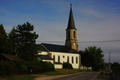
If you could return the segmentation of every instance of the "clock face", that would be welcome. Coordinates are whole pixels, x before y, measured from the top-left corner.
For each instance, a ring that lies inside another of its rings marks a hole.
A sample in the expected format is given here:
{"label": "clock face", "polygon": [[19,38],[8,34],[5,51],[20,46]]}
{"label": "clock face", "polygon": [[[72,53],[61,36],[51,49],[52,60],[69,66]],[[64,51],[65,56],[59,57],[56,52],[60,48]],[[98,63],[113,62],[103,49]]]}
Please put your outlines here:
{"label": "clock face", "polygon": [[73,43],[74,46],[77,44]]}

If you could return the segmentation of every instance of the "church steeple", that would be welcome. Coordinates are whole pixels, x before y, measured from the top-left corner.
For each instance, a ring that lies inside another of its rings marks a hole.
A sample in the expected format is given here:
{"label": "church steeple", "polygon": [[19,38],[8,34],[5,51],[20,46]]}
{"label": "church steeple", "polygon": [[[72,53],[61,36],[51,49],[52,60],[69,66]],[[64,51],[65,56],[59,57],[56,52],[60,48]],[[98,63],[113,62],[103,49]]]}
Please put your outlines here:
{"label": "church steeple", "polygon": [[75,26],[73,14],[72,9],[72,4],[70,4],[70,11],[68,23],[67,29],[76,29]]}
{"label": "church steeple", "polygon": [[68,25],[66,31],[66,39],[65,46],[71,50],[79,51],[78,50],[78,46],[77,39],[77,28],[76,30],[75,25],[72,11],[72,4],[70,4],[70,12],[69,16]]}

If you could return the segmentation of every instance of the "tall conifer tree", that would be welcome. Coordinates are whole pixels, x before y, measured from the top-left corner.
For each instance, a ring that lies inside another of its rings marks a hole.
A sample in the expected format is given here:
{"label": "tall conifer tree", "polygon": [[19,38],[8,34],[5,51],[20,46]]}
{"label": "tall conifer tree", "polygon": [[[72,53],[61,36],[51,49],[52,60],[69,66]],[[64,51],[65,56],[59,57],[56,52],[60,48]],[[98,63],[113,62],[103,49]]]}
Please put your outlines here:
{"label": "tall conifer tree", "polygon": [[15,30],[15,38],[16,36],[15,41],[16,45],[15,46],[17,55],[24,59],[24,60],[31,61],[29,60],[34,60],[35,58],[35,54],[37,53],[36,44],[36,40],[38,37],[38,36],[34,31],[33,33],[34,28],[35,27],[28,22],[25,23],[21,25],[18,25]]}
{"label": "tall conifer tree", "polygon": [[1,23],[0,28],[0,53],[8,53],[8,50],[7,52],[8,49],[8,45],[7,47],[8,43],[8,38],[3,25]]}
{"label": "tall conifer tree", "polygon": [[8,37],[9,37],[9,41],[11,53],[15,55],[16,53],[16,37],[15,28],[13,28],[9,34]]}

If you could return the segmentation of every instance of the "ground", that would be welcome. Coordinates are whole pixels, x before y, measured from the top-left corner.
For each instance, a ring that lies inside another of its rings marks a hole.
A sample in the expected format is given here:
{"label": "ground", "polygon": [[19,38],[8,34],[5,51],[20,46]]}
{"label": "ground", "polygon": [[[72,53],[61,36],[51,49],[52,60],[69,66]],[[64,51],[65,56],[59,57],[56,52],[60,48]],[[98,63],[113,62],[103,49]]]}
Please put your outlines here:
{"label": "ground", "polygon": [[99,72],[89,72],[77,70],[55,70],[55,71],[43,73],[37,74],[33,74],[21,75],[17,75],[5,77],[4,75],[4,77],[0,77],[0,80],[110,80],[105,77],[108,75],[106,75],[102,73],[102,74]]}
{"label": "ground", "polygon": [[97,79],[97,77],[99,74],[99,72],[79,72],[81,73],[77,73],[68,75],[64,75],[50,76],[41,76],[34,79],[37,80],[106,80],[104,79],[99,79],[101,78]]}

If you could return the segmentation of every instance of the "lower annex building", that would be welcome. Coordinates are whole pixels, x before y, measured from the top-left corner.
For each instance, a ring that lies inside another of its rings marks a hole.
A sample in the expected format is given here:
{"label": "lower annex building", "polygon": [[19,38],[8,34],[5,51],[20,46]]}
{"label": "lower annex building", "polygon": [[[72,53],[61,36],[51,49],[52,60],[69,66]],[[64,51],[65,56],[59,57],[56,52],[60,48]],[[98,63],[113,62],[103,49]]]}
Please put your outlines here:
{"label": "lower annex building", "polygon": [[50,62],[54,64],[56,70],[57,69],[62,69],[63,67],[63,63],[68,62],[71,64],[72,64],[73,68],[75,69],[79,69],[81,65],[81,57],[79,53],[78,52],[77,34],[77,30],[75,26],[74,19],[72,11],[72,5],[70,5],[70,12],[69,16],[68,25],[66,31],[66,38],[65,45],[58,45],[54,44],[42,43],[37,45],[38,49],[38,56],[40,57],[38,57],[40,60]]}

